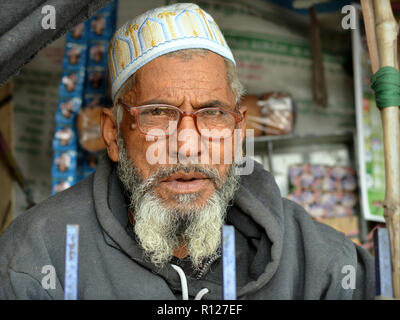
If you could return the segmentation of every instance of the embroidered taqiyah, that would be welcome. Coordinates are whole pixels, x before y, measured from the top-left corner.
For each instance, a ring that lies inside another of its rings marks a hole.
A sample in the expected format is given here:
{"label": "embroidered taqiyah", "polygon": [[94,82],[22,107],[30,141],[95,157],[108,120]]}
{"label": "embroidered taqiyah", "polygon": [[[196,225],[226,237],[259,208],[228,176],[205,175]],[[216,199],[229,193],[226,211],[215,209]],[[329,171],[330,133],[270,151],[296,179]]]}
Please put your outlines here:
{"label": "embroidered taqiyah", "polygon": [[230,60],[235,63],[232,53],[226,42],[222,33],[212,17],[197,5],[189,3],[179,3],[154,9],[146,12],[126,23],[116,31],[110,43],[108,53],[108,63],[110,75],[112,83],[112,98],[114,99],[116,94],[126,80],[140,68],[147,63],[158,57],[167,53],[183,49],[201,48],[210,50]]}

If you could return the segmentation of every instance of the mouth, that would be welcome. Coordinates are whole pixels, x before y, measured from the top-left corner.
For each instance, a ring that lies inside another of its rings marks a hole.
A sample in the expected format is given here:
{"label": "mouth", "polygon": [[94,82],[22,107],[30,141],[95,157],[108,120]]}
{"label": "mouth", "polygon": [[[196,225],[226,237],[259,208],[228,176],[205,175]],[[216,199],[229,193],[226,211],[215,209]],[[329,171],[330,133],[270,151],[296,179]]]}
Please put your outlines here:
{"label": "mouth", "polygon": [[166,188],[175,193],[181,194],[190,193],[195,193],[200,191],[210,180],[209,178],[204,175],[200,173],[195,172],[189,173],[184,173],[180,172],[171,175],[162,180],[161,181],[160,185]]}

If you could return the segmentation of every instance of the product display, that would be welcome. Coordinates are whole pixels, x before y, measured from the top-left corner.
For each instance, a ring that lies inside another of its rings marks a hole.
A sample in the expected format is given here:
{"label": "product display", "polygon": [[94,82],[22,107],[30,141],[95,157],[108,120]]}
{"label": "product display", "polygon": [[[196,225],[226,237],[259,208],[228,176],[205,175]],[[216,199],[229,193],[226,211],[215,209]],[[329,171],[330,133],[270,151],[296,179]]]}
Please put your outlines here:
{"label": "product display", "polygon": [[107,106],[106,91],[107,67],[106,53],[108,49],[108,44],[115,29],[116,17],[116,2],[111,2],[86,21],[73,28],[66,36],[66,45],[62,64],[63,70],[59,90],[59,102],[55,117],[56,123],[53,141],[52,194],[57,193],[71,186],[93,172],[96,168],[98,155],[95,153],[106,148],[100,133],[100,120],[101,108]]}
{"label": "product display", "polygon": [[247,129],[255,129],[254,136],[265,135],[282,135],[291,133],[294,129],[295,115],[295,105],[291,96],[281,92],[270,92],[257,96],[255,95],[245,95],[242,99],[240,104],[248,107],[247,118]]}
{"label": "product display", "polygon": [[289,168],[289,181],[291,193],[286,197],[302,205],[314,218],[331,217],[339,217],[355,215],[358,202],[357,189],[357,180],[355,170],[349,167],[339,166],[330,166],[318,165],[303,164],[299,165],[294,165]]}

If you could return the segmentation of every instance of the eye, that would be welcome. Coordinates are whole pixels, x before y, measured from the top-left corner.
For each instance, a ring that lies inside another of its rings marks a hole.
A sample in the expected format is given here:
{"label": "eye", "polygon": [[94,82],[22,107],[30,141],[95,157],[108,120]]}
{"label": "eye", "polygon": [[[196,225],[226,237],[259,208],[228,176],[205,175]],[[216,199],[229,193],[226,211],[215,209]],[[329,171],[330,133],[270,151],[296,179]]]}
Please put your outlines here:
{"label": "eye", "polygon": [[166,108],[163,108],[157,107],[152,109],[151,110],[151,114],[156,116],[159,115],[165,115],[166,113]]}
{"label": "eye", "polygon": [[169,111],[170,112],[168,108],[162,107],[155,107],[147,109],[141,111],[142,115],[160,116],[168,115]]}
{"label": "eye", "polygon": [[206,109],[202,111],[203,114],[209,116],[219,116],[224,114],[224,112],[220,110],[216,109]]}

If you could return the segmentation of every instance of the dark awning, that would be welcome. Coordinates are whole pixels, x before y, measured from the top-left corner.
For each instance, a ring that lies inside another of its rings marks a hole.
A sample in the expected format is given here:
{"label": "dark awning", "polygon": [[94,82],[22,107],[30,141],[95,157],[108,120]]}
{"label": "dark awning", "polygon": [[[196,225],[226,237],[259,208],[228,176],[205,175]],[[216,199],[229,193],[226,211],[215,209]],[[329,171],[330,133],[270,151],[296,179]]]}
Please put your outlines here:
{"label": "dark awning", "polygon": [[[50,43],[63,35],[74,26],[86,20],[98,10],[106,5],[111,0],[0,0],[0,86],[12,76],[19,71],[21,67],[30,61],[39,51]],[[56,29],[42,29],[42,20],[46,14],[42,14],[42,8],[46,5],[50,5],[54,7],[56,12]]]}

